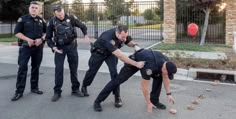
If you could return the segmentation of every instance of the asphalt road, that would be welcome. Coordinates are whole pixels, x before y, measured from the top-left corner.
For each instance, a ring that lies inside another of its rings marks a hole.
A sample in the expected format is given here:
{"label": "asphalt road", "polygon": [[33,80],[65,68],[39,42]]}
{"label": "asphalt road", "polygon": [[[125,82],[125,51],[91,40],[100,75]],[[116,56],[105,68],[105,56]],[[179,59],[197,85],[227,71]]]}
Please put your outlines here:
{"label": "asphalt road", "polygon": [[[163,88],[160,100],[165,104],[167,104],[167,110],[154,109],[153,114],[149,115],[146,111],[145,101],[140,88],[140,77],[133,77],[121,86],[121,95],[124,105],[120,108],[115,108],[113,104],[114,100],[112,95],[104,102],[102,104],[104,111],[102,112],[95,112],[93,109],[93,102],[99,92],[110,79],[109,73],[98,73],[93,83],[88,89],[91,95],[88,97],[80,98],[71,96],[71,85],[69,79],[69,71],[65,69],[64,83],[63,87],[62,98],[57,102],[51,102],[50,100],[53,94],[54,78],[54,68],[42,67],[40,71],[41,72],[39,85],[40,89],[44,91],[44,95],[37,95],[30,93],[30,87],[28,79],[23,99],[12,103],[10,100],[14,93],[15,88],[17,65],[13,64],[0,63],[0,119],[123,119],[142,119],[146,118],[155,119],[206,119],[234,119],[236,116],[236,105],[235,101],[236,99],[235,86],[223,85],[213,86],[207,83],[202,83],[191,81],[185,81],[175,80],[170,83],[172,83],[171,87],[172,93],[176,101],[176,105],[174,107],[178,111],[176,115],[171,115],[168,111],[172,106],[167,103],[165,93]],[[201,94],[206,87],[213,90],[204,94],[205,98],[203,99],[198,99],[200,105],[195,105],[195,110],[190,111],[186,109],[187,105],[190,105],[192,100],[197,99],[197,96]],[[80,70],[79,72],[79,82],[83,79],[85,72]]]}

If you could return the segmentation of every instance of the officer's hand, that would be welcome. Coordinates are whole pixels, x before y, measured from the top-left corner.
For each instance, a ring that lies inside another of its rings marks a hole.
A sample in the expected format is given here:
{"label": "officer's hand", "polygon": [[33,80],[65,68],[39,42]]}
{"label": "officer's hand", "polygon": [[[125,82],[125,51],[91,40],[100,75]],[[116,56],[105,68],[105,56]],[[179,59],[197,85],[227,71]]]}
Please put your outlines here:
{"label": "officer's hand", "polygon": [[28,40],[27,41],[27,42],[30,48],[31,47],[35,45],[35,41],[31,39],[30,39]]}
{"label": "officer's hand", "polygon": [[63,54],[63,50],[59,50],[57,47],[53,47],[53,50],[58,53],[61,54]]}
{"label": "officer's hand", "polygon": [[85,38],[85,43],[89,43],[90,41],[89,37],[87,36],[89,35],[85,35],[84,40]]}
{"label": "officer's hand", "polygon": [[141,48],[139,46],[135,45],[134,47],[135,51],[136,52],[140,50]]}
{"label": "officer's hand", "polygon": [[38,46],[42,44],[42,42],[43,44],[42,39],[36,39],[35,41],[35,45]]}
{"label": "officer's hand", "polygon": [[140,69],[144,67],[145,63],[144,61],[140,61],[135,63],[137,64],[135,66]]}
{"label": "officer's hand", "polygon": [[155,106],[151,103],[148,103],[147,106],[147,112],[150,114],[152,114],[152,109],[157,107]]}
{"label": "officer's hand", "polygon": [[171,95],[167,95],[167,101],[173,104],[175,104],[175,100],[174,99]]}

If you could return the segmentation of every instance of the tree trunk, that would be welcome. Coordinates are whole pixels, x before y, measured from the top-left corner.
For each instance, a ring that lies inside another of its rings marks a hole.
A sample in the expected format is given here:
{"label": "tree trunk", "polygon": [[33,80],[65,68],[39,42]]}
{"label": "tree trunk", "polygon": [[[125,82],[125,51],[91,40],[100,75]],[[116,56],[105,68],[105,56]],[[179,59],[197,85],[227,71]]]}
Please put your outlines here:
{"label": "tree trunk", "polygon": [[200,46],[204,45],[207,31],[209,19],[210,12],[211,12],[210,8],[207,8],[205,12],[205,19],[203,28],[202,33],[201,39]]}

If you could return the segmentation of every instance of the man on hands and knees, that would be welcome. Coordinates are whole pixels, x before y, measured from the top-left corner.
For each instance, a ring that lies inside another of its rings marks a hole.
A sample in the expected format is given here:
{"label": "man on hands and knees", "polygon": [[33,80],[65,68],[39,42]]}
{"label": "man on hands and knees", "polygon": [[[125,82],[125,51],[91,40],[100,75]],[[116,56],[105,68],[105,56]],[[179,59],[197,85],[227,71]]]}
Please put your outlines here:
{"label": "man on hands and knees", "polygon": [[[142,88],[142,91],[146,101],[147,105],[147,110],[150,114],[152,112],[152,108],[155,107],[164,109],[165,106],[159,102],[159,98],[161,90],[162,82],[163,82],[166,91],[167,99],[169,102],[174,104],[175,102],[172,96],[171,97],[170,84],[170,80],[174,79],[173,78],[173,75],[177,72],[177,68],[175,64],[172,62],[170,62],[168,58],[161,53],[157,51],[148,50],[144,49],[141,49],[129,57],[136,61],[145,61],[145,65],[144,67],[140,69],[131,65],[127,64],[125,64],[122,68],[120,72],[115,80],[112,80],[105,86],[96,99],[94,103],[94,110],[97,111],[102,111],[101,102],[102,102],[108,97],[110,93],[120,85],[126,81],[138,71],[140,70],[142,78],[141,84]],[[149,84],[151,77],[153,80],[151,95],[149,93]]]}

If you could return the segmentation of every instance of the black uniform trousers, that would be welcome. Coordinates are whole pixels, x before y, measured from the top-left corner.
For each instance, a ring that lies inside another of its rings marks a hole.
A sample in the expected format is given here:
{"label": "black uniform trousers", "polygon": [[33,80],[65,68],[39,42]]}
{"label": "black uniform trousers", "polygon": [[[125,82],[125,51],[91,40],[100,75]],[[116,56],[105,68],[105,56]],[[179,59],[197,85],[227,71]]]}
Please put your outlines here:
{"label": "black uniform trousers", "polygon": [[[110,55],[100,54],[95,51],[91,53],[91,56],[88,63],[89,67],[88,71],[86,72],[85,77],[83,81],[83,86],[90,86],[93,81],[95,76],[97,73],[99,69],[103,63],[105,60],[105,62],[107,65],[109,69],[111,79],[114,80],[116,80],[117,74],[117,70],[118,58],[116,56],[112,55]],[[117,97],[121,96],[120,95],[120,90],[119,86],[113,90],[113,94]]]}
{"label": "black uniform trousers", "polygon": [[18,93],[22,94],[24,91],[26,83],[27,76],[28,64],[30,57],[31,59],[31,79],[30,81],[31,85],[31,89],[38,89],[39,71],[39,70],[43,56],[43,44],[37,47],[36,46],[30,47],[26,45],[21,45],[19,49],[18,64],[19,66],[17,76],[16,89],[16,93]]}
{"label": "black uniform trousers", "polygon": [[62,90],[61,89],[63,84],[63,80],[64,74],[63,76],[64,68],[64,64],[65,58],[67,55],[67,59],[69,64],[70,73],[70,77],[72,85],[72,92],[73,92],[79,89],[80,84],[78,80],[77,74],[78,64],[78,58],[77,43],[73,43],[75,42],[72,43],[68,45],[63,46],[59,46],[58,48],[63,50],[63,54],[62,54],[55,52],[54,63],[55,61],[55,82],[54,93],[61,94]]}
{"label": "black uniform trousers", "polygon": [[[99,94],[95,101],[97,103],[103,102],[109,95],[113,90],[120,86],[120,84],[124,83],[126,81],[138,71],[140,70],[136,67],[129,65],[125,64],[124,67],[123,67],[118,75],[116,80],[111,80],[103,89]],[[152,89],[151,94],[151,98],[150,98],[153,103],[157,103],[155,102],[159,101],[159,98],[161,89],[161,85],[162,79],[160,80],[156,80],[156,77],[153,81]]]}

